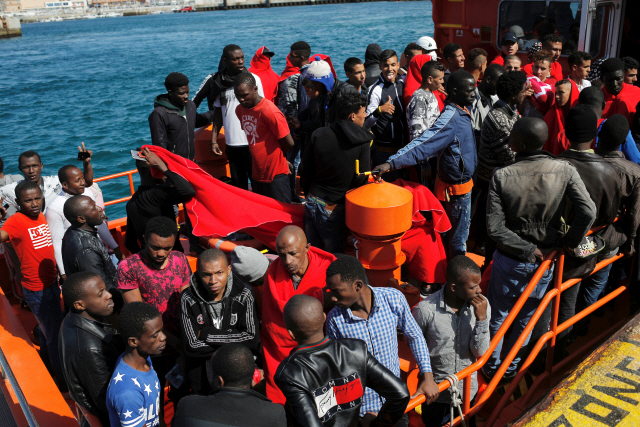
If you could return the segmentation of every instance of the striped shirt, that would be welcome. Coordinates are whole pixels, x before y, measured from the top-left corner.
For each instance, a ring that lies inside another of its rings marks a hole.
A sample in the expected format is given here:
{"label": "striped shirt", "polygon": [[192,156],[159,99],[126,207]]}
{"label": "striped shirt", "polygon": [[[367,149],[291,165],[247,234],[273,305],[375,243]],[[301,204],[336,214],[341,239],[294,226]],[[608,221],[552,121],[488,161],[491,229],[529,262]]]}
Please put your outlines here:
{"label": "striped shirt", "polygon": [[[384,366],[400,378],[400,369],[398,349],[397,329],[402,330],[416,360],[421,373],[431,372],[429,352],[422,332],[412,316],[406,299],[400,291],[392,288],[370,287],[373,293],[373,302],[368,319],[363,319],[354,315],[351,310],[334,307],[327,316],[326,326],[328,336],[333,339],[346,338],[360,339],[366,342],[369,352]],[[384,399],[371,389],[367,387],[360,411],[361,417],[370,412],[378,413]]]}

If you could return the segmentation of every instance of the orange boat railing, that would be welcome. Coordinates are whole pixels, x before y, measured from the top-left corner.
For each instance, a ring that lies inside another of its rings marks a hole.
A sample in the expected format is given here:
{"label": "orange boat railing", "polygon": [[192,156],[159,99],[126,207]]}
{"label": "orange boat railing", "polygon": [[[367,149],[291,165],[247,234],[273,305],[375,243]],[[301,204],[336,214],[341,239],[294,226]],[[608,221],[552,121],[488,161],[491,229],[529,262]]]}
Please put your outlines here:
{"label": "orange boat railing", "polygon": [[[474,363],[456,374],[459,380],[463,382],[463,404],[462,408],[465,419],[478,413],[483,407],[497,387],[502,377],[549,304],[553,302],[550,330],[541,336],[529,355],[521,365],[517,374],[511,382],[509,387],[494,409],[484,425],[492,426],[510,399],[525,374],[546,343],[550,341],[547,350],[545,372],[538,376],[527,392],[521,399],[520,406],[526,406],[534,396],[536,391],[545,381],[550,386],[551,375],[568,367],[573,360],[582,355],[624,325],[626,319],[615,322],[606,330],[595,337],[555,366],[553,364],[556,340],[558,335],[585,317],[624,293],[628,289],[624,284],[558,326],[558,318],[561,293],[578,284],[582,279],[572,279],[562,282],[565,255],[563,250],[551,252],[541,264],[522,294],[492,340],[489,349]],[[557,258],[554,274],[554,288],[545,294],[541,302],[511,350],[503,360],[499,369],[483,391],[479,393],[472,408],[470,404],[471,375],[485,364],[500,341],[504,336],[521,309],[556,256]],[[592,274],[620,259],[623,255],[619,254],[597,264]],[[407,412],[424,402],[424,395],[411,400],[407,408]],[[441,393],[451,386],[447,380],[438,385]],[[459,415],[451,425],[459,425],[461,421]],[[603,227],[593,228],[592,232]]]}
{"label": "orange boat railing", "polygon": [[109,206],[128,201],[135,192],[135,188],[132,175],[139,172],[135,169],[131,170],[93,179],[94,182],[101,182],[126,176],[128,177],[129,185],[131,196],[126,197],[105,202],[105,206]]}

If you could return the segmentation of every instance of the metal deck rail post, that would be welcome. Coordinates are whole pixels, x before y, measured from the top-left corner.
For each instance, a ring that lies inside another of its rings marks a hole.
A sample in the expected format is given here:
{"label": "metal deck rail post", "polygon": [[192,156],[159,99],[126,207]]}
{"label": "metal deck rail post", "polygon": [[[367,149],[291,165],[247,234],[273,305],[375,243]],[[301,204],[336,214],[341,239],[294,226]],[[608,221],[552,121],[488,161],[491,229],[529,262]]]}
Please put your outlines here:
{"label": "metal deck rail post", "polygon": [[0,368],[4,377],[8,380],[13,390],[29,426],[32,427],[38,427],[39,425],[35,418],[17,381],[1,348],[0,349]]}

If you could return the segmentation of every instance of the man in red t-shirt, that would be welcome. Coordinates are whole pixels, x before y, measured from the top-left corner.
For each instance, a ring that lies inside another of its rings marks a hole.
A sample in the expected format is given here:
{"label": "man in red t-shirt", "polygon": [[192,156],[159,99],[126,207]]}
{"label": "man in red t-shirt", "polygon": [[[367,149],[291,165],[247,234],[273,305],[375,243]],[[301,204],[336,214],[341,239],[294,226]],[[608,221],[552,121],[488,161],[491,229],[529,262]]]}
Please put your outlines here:
{"label": "man in red t-shirt", "polygon": [[290,167],[284,155],[293,147],[294,142],[290,134],[289,127],[284,115],[273,103],[259,95],[255,79],[251,73],[242,73],[236,77],[234,92],[240,104],[236,108],[236,114],[246,135],[252,157],[252,165],[253,191],[260,194],[288,204],[291,200],[291,189],[288,176],[290,172]]}
{"label": "man in red t-shirt", "polygon": [[[152,305],[160,311],[164,326],[164,332],[167,337],[167,347],[163,354],[152,357],[153,365],[162,385],[164,384],[166,373],[175,365],[181,345],[179,330],[179,306],[180,292],[189,286],[192,272],[187,259],[183,253],[172,250],[177,237],[178,229],[175,221],[163,216],[151,218],[147,224],[144,237],[146,245],[143,250],[120,262],[118,266],[118,289],[122,291],[125,304],[133,302],[144,302]],[[181,396],[180,392],[172,390],[169,394],[170,399],[175,402]]]}
{"label": "man in red t-shirt", "polygon": [[[19,211],[7,219],[0,231],[0,243],[10,241],[21,263],[23,293],[27,304],[34,315],[40,327],[40,340],[41,352],[47,352],[55,375],[59,384],[64,385],[64,379],[58,352],[58,336],[63,317],[60,299],[60,288],[57,282],[57,274],[53,243],[48,225],[42,212],[43,194],[37,183],[29,180],[24,180],[15,187],[15,199]],[[2,206],[4,202],[4,196],[0,200],[0,212],[1,218],[5,217],[7,212]]]}

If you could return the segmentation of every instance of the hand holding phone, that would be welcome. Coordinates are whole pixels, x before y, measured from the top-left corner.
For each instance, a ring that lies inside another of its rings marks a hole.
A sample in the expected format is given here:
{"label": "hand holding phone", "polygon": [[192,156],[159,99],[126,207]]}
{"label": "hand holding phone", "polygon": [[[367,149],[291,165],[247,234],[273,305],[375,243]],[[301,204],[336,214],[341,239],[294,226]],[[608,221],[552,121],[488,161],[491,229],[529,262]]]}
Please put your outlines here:
{"label": "hand holding phone", "polygon": [[86,149],[84,142],[82,142],[80,147],[79,145],[78,148],[79,150],[77,160],[82,161],[90,162],[91,157],[93,153],[91,150]]}

